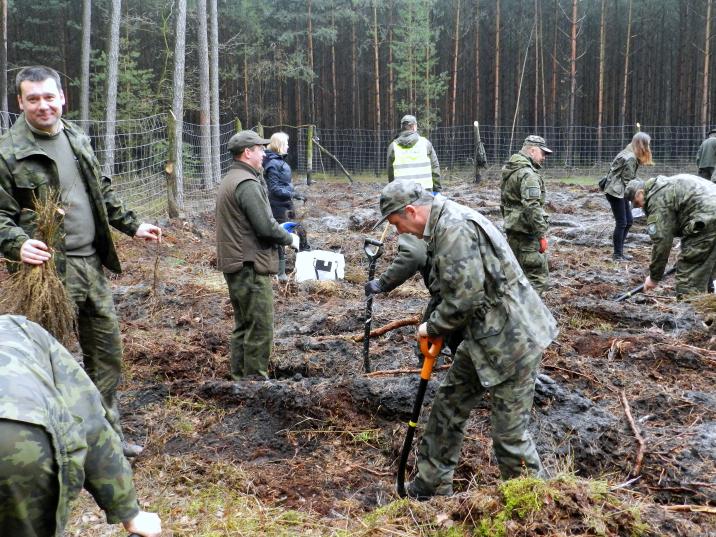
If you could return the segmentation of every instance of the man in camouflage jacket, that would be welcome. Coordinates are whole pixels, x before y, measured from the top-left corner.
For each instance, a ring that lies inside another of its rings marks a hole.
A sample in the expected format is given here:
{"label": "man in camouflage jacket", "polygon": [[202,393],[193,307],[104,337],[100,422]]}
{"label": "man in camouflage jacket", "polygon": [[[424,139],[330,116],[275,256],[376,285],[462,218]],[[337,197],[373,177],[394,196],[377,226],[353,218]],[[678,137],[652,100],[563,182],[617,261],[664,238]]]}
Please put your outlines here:
{"label": "man in camouflage jacket", "polygon": [[696,162],[698,169],[698,175],[705,179],[713,182],[716,181],[716,129],[711,129],[708,134],[708,137],[703,141],[698,150],[696,158]]}
{"label": "man in camouflage jacket", "polygon": [[447,335],[457,330],[464,329],[464,339],[458,349],[451,367],[437,392],[418,453],[416,479],[407,486],[409,495],[419,498],[451,494],[453,473],[458,461],[466,424],[471,410],[486,391],[491,393],[493,446],[503,478],[511,478],[527,470],[541,476],[543,469],[533,441],[527,429],[534,393],[537,370],[543,351],[559,333],[554,319],[524,275],[503,236],[487,219],[475,211],[439,196],[433,198],[416,183],[394,182],[383,188],[380,203],[382,215],[402,233],[410,233],[426,241],[431,270],[438,283],[442,300],[427,320],[418,327],[418,337]]}
{"label": "man in camouflage jacket", "polygon": [[[109,284],[103,272],[103,267],[118,274],[121,269],[111,234],[110,225],[127,235],[150,240],[161,240],[161,231],[158,227],[138,221],[133,212],[126,210],[114,192],[109,178],[102,176],[99,163],[93,151],[88,137],[75,125],[61,119],[64,98],[58,73],[47,67],[35,66],[22,69],[15,78],[19,105],[23,113],[0,139],[0,251],[9,261],[41,266],[53,256],[58,272],[78,310],[79,338],[86,370],[101,393],[111,421],[121,436],[116,390],[121,377],[122,353],[120,332]],[[59,193],[65,215],[60,234],[61,239],[52,252],[44,242],[35,237],[35,199],[45,200],[54,193]],[[136,455],[142,449],[138,446],[125,443],[127,456]]]}
{"label": "man in camouflage jacket", "polygon": [[653,243],[649,274],[644,283],[644,291],[653,290],[664,275],[674,237],[681,237],[681,251],[677,262],[676,279],[676,293],[679,298],[690,294],[707,292],[709,285],[716,277],[716,184],[694,175],[681,174],[670,177],[658,176],[645,181],[634,179],[627,184],[625,196],[636,207],[642,208],[647,216],[647,231]]}
{"label": "man in camouflage jacket", "polygon": [[[431,274],[431,264],[427,254],[427,246],[425,242],[410,234],[400,234],[398,238],[398,252],[391,264],[379,277],[366,283],[365,288],[366,297],[372,294],[387,293],[398,287],[418,272],[422,275],[425,286],[429,290],[431,297],[423,312],[422,321],[426,321],[441,301],[439,283]],[[462,330],[454,332],[447,338],[446,343],[454,355],[462,339]],[[416,349],[422,364],[422,357],[418,345]]]}
{"label": "man in camouflage jacket", "polygon": [[105,417],[100,394],[70,353],[41,327],[21,316],[1,315],[0,320],[0,462],[0,536],[16,536],[59,537],[63,535],[70,511],[70,504],[84,487],[91,493],[97,503],[106,513],[108,523],[122,522],[128,531],[147,536],[160,535],[160,522],[156,514],[140,512],[129,464],[123,455],[120,439]]}
{"label": "man in camouflage jacket", "polygon": [[502,169],[501,210],[504,221],[504,228],[508,242],[523,271],[537,292],[542,295],[548,286],[547,232],[549,227],[549,218],[544,209],[546,192],[544,181],[538,172],[547,154],[553,152],[546,146],[544,138],[535,135],[531,135],[526,138],[521,150],[512,156]]}

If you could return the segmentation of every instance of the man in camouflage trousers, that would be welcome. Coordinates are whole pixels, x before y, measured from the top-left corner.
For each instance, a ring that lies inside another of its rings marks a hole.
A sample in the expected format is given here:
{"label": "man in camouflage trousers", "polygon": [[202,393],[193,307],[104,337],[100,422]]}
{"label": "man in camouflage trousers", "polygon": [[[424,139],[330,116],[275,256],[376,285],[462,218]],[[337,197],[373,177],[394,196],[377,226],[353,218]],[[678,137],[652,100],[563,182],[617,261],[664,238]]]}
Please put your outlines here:
{"label": "man in camouflage trousers", "polygon": [[552,153],[541,136],[531,135],[526,138],[521,150],[512,156],[502,169],[501,208],[508,243],[527,278],[541,296],[548,287],[547,233],[549,226],[549,218],[544,209],[546,191],[544,181],[538,172],[547,154]]}
{"label": "man in camouflage trousers", "polygon": [[460,329],[464,330],[464,339],[458,348],[453,364],[437,392],[418,453],[416,478],[406,487],[410,496],[421,499],[436,495],[451,495],[453,473],[458,461],[468,416],[484,392],[490,391],[492,403],[492,435],[494,451],[503,478],[511,478],[527,471],[541,476],[543,469],[533,441],[527,429],[538,367],[543,351],[558,334],[555,321],[525,276],[502,235],[487,219],[475,211],[439,196],[433,197],[417,183],[393,182],[383,189],[380,201],[381,214],[402,233],[410,233],[426,242],[431,271],[435,275],[442,299],[427,321],[418,326],[418,336],[445,336]]}
{"label": "man in camouflage trousers", "polygon": [[[432,277],[431,264],[427,254],[427,247],[426,242],[410,234],[400,234],[398,240],[398,252],[391,264],[379,277],[366,283],[364,288],[366,296],[389,292],[401,285],[418,272],[422,275],[425,286],[429,290],[431,297],[423,312],[422,321],[426,321],[441,301],[439,283],[436,278]],[[462,331],[458,330],[447,337],[446,344],[454,355],[463,338]],[[422,354],[417,346],[420,362],[422,365]]]}
{"label": "man in camouflage trousers", "polygon": [[108,524],[122,522],[126,530],[145,536],[158,536],[162,530],[158,515],[140,511],[132,478],[132,471],[122,451],[120,438],[106,419],[100,393],[69,352],[41,327],[21,316],[1,315],[0,320],[0,429],[0,536],[61,537],[70,513],[70,503],[77,498],[83,486],[91,493],[97,503],[106,513]]}
{"label": "man in camouflage trousers", "polygon": [[[122,436],[116,393],[122,370],[122,350],[120,332],[109,284],[102,267],[116,273],[122,272],[111,234],[110,226],[130,236],[156,241],[161,239],[161,228],[139,222],[133,212],[126,210],[112,188],[110,178],[102,176],[99,163],[86,135],[75,125],[60,118],[65,101],[58,73],[48,67],[36,66],[22,69],[15,78],[19,107],[23,112],[7,133],[0,137],[0,250],[7,260],[41,266],[53,256],[59,275],[64,281],[69,295],[77,307],[79,339],[86,371],[99,390],[116,431]],[[58,192],[65,214],[60,235],[62,239],[52,253],[45,243],[34,238],[35,220],[34,199],[47,199],[53,192]],[[140,446],[124,442],[126,456],[136,456],[141,450]]]}
{"label": "man in camouflage trousers", "polygon": [[676,291],[678,299],[691,294],[707,292],[709,285],[716,277],[716,184],[696,176],[685,174],[680,174],[670,177],[658,176],[645,181],[638,179],[631,180],[626,187],[625,196],[635,207],[642,208],[647,217],[647,231],[653,243],[649,273],[644,283],[644,291],[653,290],[664,275],[674,237],[681,237],[681,249],[676,268]]}
{"label": "man in camouflage trousers", "polygon": [[254,131],[240,131],[229,140],[228,147],[233,157],[232,165],[222,181],[216,198],[217,268],[224,273],[234,313],[234,324],[230,344],[230,365],[232,378],[237,381],[247,377],[268,378],[268,367],[273,338],[273,298],[271,275],[277,274],[279,268],[278,245],[284,245],[299,249],[299,237],[286,230],[290,222],[279,225],[272,216],[266,186],[260,173],[265,152],[265,146],[270,140],[260,138]]}
{"label": "man in camouflage trousers", "polygon": [[711,129],[708,134],[708,137],[703,141],[698,150],[696,158],[696,162],[698,169],[698,175],[703,178],[716,183],[716,129]]}

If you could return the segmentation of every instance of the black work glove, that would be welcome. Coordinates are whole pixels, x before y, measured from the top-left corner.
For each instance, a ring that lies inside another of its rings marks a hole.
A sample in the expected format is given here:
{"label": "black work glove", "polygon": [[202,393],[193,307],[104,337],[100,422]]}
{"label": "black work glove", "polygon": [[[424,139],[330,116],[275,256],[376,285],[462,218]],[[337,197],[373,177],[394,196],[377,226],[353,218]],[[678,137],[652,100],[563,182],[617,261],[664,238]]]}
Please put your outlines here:
{"label": "black work glove", "polygon": [[365,295],[369,296],[381,293],[383,292],[379,279],[374,279],[367,282],[364,287]]}

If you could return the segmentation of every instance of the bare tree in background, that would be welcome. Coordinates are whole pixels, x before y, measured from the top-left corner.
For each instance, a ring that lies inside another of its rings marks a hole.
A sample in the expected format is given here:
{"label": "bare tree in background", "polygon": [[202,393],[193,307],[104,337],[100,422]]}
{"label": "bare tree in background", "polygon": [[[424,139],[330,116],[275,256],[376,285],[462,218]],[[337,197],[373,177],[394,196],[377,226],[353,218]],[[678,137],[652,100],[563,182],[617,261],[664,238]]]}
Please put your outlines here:
{"label": "bare tree in background", "polygon": [[87,129],[89,118],[89,93],[90,71],[91,33],[91,0],[82,0],[83,9],[82,14],[81,76],[80,85],[80,122],[83,128]]}
{"label": "bare tree in background", "polygon": [[213,183],[218,184],[221,178],[220,129],[219,98],[219,64],[218,41],[218,25],[217,0],[208,0],[209,12],[209,32],[210,40],[209,44],[210,66],[210,91],[211,95],[210,104],[211,128],[212,170]]}
{"label": "bare tree in background", "polygon": [[177,189],[176,201],[180,211],[184,211],[183,164],[183,141],[182,137],[183,129],[183,109],[184,87],[185,52],[186,8],[186,0],[176,0],[176,12],[174,64],[172,112],[175,118],[174,125],[175,160],[174,167],[175,180]]}
{"label": "bare tree in background", "polygon": [[500,124],[500,89],[499,85],[500,77],[500,6],[501,0],[496,0],[495,31],[495,52],[494,75],[494,125],[497,126]]}
{"label": "bare tree in background", "polygon": [[116,120],[117,98],[118,65],[119,59],[119,34],[121,18],[121,0],[112,0],[112,6],[110,20],[110,33],[107,60],[107,91],[106,114],[106,125],[104,146],[105,150],[104,174],[110,177],[113,175],[114,165],[115,136]]}
{"label": "bare tree in background", "polygon": [[379,43],[378,22],[378,4],[377,0],[373,0],[372,10],[373,14],[373,23],[372,27],[373,31],[373,47],[374,69],[375,104],[375,129],[378,130],[381,128],[380,83]]}
{"label": "bare tree in background", "polygon": [[200,112],[199,116],[200,130],[200,157],[202,165],[202,185],[207,189],[211,183],[212,174],[210,113],[209,55],[208,48],[206,0],[197,0],[197,14],[198,24],[197,28],[199,71],[199,87]]}
{"label": "bare tree in background", "polygon": [[628,91],[629,71],[629,62],[631,50],[632,14],[632,0],[629,0],[625,51],[624,59],[623,78],[622,95],[619,120],[621,125],[621,146],[624,146],[625,138],[625,129],[626,111]]}
{"label": "bare tree in background", "polygon": [[450,125],[455,127],[456,121],[456,111],[457,93],[458,63],[460,39],[460,19],[461,1],[457,0],[455,18],[453,40],[453,47],[452,70],[451,81],[450,104]]}
{"label": "bare tree in background", "polygon": [[578,38],[581,33],[583,18],[579,18],[578,13],[578,0],[572,0],[572,12],[569,18],[570,22],[570,59],[569,70],[570,88],[569,111],[569,133],[565,161],[567,165],[572,165],[572,156],[574,144],[575,103],[577,90],[577,62],[582,56],[577,54],[578,44]]}
{"label": "bare tree in background", "polygon": [[712,0],[707,0],[707,6],[705,26],[704,49],[703,77],[702,86],[701,114],[702,136],[706,137],[708,123],[709,95],[710,65],[711,53],[710,49],[711,33]]}
{"label": "bare tree in background", "polygon": [[8,76],[7,33],[7,0],[0,0],[0,127],[3,132],[9,127],[8,106]]}
{"label": "bare tree in background", "polygon": [[602,156],[603,138],[604,102],[605,49],[606,51],[606,26],[605,22],[606,0],[602,0],[601,5],[600,30],[599,47],[599,84],[598,91],[597,140],[597,158],[601,161]]}

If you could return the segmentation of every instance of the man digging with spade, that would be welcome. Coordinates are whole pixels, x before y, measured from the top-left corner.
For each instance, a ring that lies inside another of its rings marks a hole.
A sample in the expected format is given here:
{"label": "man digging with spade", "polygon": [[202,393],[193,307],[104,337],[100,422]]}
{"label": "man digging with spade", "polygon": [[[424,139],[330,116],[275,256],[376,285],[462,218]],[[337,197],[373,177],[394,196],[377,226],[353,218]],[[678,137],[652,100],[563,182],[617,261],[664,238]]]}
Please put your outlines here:
{"label": "man digging with spade", "polygon": [[458,461],[467,419],[483,393],[489,390],[492,402],[491,418],[493,446],[502,477],[506,479],[520,475],[524,471],[543,476],[543,467],[527,427],[535,389],[535,379],[543,351],[558,334],[556,322],[525,276],[503,236],[487,219],[475,211],[443,197],[434,197],[415,182],[395,181],[383,188],[380,200],[381,222],[387,219],[401,233],[410,233],[426,242],[432,273],[437,280],[442,300],[427,320],[418,327],[418,336],[446,336],[457,330],[464,329],[464,339],[458,348],[452,365],[438,390],[418,452],[416,478],[406,486],[409,497],[423,500],[435,495],[451,495],[453,474]]}

